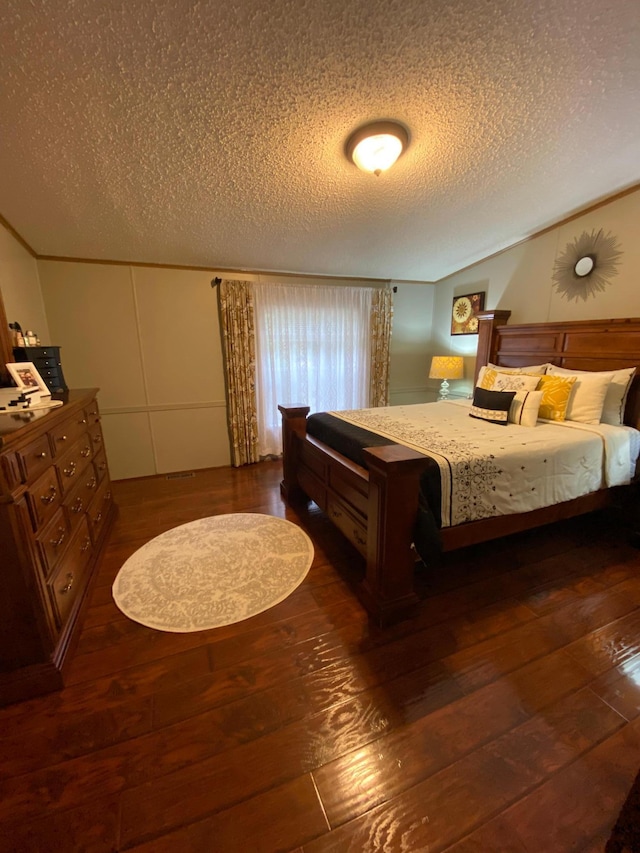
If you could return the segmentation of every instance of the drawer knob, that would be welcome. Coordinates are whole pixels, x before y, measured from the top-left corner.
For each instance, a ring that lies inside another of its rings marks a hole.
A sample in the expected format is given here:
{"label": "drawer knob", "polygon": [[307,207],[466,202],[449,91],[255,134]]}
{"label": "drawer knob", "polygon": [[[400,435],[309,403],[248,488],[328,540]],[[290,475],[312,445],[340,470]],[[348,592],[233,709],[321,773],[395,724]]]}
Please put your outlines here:
{"label": "drawer knob", "polygon": [[73,460],[69,465],[69,467],[63,469],[65,476],[70,477],[74,476],[76,472],[76,464]]}
{"label": "drawer knob", "polygon": [[59,535],[58,539],[54,540],[50,540],[50,544],[55,547],[59,547],[64,540],[66,535],[66,531],[64,527],[59,527],[58,530],[60,535]]}
{"label": "drawer knob", "polygon": [[74,573],[67,573],[66,578],[66,583],[61,587],[59,591],[61,595],[67,594],[71,589],[73,585],[74,581]]}
{"label": "drawer knob", "polygon": [[93,477],[86,483],[86,487],[89,489],[93,489],[97,486],[97,481],[95,477]]}
{"label": "drawer knob", "polygon": [[60,441],[65,441],[67,440],[67,436],[65,435],[61,435],[63,436],[59,436],[57,440]]}
{"label": "drawer knob", "polygon": [[85,458],[89,457],[91,454],[91,449],[90,447],[86,447],[81,451],[81,455],[84,459]]}
{"label": "drawer knob", "polygon": [[52,503],[55,499],[57,494],[57,490],[55,486],[51,485],[49,489],[49,494],[40,496],[41,501],[46,505]]}
{"label": "drawer knob", "polygon": [[102,520],[102,511],[98,512],[94,519],[94,523],[97,524]]}
{"label": "drawer knob", "polygon": [[91,544],[91,541],[89,537],[88,537],[84,540],[83,544],[80,549],[82,553],[83,552],[87,551]]}
{"label": "drawer knob", "polygon": [[95,443],[99,444],[101,441],[101,436],[99,435],[95,435],[93,438],[94,443]]}
{"label": "drawer knob", "polygon": [[84,500],[80,497],[78,497],[75,501],[72,507],[72,512],[76,514],[81,512],[83,508]]}
{"label": "drawer knob", "polygon": [[77,422],[80,424],[86,424],[87,422],[86,418],[83,418],[79,421]]}
{"label": "drawer knob", "polygon": [[44,451],[36,455],[36,458],[47,458],[47,453]]}

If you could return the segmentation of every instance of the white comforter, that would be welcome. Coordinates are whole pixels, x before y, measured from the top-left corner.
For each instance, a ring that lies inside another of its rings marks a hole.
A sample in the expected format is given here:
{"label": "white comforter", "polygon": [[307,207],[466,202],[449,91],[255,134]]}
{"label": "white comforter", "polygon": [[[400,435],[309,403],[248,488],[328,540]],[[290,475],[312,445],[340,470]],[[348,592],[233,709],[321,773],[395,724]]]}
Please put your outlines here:
{"label": "white comforter", "polygon": [[510,424],[505,427],[469,417],[470,400],[456,400],[414,405],[335,412],[330,414],[361,427],[385,436],[433,458],[440,467],[442,502],[442,527],[451,526],[492,516],[524,512],[575,498],[605,487],[627,484],[632,477],[640,448],[640,433],[635,429],[604,424],[588,425],[571,422],[540,421],[532,428]]}

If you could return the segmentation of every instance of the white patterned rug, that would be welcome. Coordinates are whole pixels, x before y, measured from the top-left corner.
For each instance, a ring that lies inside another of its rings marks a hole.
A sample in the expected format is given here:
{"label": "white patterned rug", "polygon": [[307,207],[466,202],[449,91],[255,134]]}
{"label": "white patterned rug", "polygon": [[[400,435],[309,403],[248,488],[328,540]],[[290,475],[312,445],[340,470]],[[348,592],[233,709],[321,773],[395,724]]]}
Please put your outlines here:
{"label": "white patterned rug", "polygon": [[113,585],[113,598],[119,609],[131,619],[151,628],[172,632],[192,632],[235,623],[268,609],[286,598],[304,579],[312,563],[314,552],[312,542],[304,531],[293,523],[277,517],[254,513],[240,513],[209,517],[176,527],[147,542],[124,563]]}

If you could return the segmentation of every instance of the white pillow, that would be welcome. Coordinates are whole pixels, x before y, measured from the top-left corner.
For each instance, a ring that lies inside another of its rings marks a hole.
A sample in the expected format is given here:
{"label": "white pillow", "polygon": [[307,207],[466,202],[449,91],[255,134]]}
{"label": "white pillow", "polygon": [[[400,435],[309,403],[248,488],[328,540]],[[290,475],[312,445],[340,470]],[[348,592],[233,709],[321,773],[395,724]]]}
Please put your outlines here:
{"label": "white pillow", "polygon": [[[636,368],[632,367],[611,371],[601,371],[592,373],[610,376],[611,380],[606,393],[601,415],[600,422],[618,426],[623,424],[624,411],[628,393]],[[584,373],[591,373],[588,371],[570,370],[550,364],[548,374],[559,375],[576,375]]]}
{"label": "white pillow", "polygon": [[508,416],[508,422],[527,427],[535,427],[537,422],[539,409],[544,391],[526,390],[520,390],[516,394],[511,404]]}
{"label": "white pillow", "polygon": [[568,402],[565,416],[566,420],[578,422],[595,424],[600,423],[605,397],[612,378],[611,372],[599,373],[564,371],[560,374],[554,372],[557,368],[550,367],[547,375],[554,376],[576,377]]}

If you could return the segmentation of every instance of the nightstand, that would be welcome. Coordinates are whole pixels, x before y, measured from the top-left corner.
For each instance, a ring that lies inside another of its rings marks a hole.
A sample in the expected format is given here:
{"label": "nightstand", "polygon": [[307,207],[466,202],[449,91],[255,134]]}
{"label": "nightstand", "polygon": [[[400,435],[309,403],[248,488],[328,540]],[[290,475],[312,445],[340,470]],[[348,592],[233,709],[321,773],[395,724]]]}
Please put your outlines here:
{"label": "nightstand", "polygon": [[442,398],[438,395],[437,401],[451,400],[458,399],[472,399],[472,395],[466,392],[452,392],[450,391],[446,398]]}

